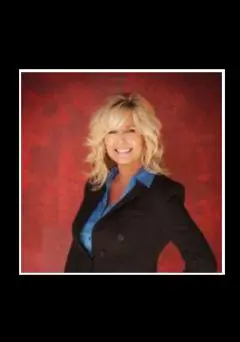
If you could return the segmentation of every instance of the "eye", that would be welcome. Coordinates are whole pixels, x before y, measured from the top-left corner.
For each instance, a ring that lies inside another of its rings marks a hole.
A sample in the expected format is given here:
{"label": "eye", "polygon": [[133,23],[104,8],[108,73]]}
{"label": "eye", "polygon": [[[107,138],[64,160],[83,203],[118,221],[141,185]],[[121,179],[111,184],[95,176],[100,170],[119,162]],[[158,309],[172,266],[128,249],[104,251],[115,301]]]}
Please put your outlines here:
{"label": "eye", "polygon": [[[129,133],[134,133],[137,131],[133,128],[131,129],[129,129],[124,132],[128,133],[131,132]],[[109,134],[115,134],[119,132],[115,130],[114,130],[112,130],[107,133]]]}

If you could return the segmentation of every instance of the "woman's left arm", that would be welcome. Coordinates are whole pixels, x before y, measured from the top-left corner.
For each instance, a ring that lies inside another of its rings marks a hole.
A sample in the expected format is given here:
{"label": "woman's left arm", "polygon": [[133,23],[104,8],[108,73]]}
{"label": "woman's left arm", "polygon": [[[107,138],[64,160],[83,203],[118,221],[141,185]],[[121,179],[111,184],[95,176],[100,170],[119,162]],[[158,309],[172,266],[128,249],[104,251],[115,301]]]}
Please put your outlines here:
{"label": "woman's left arm", "polygon": [[217,264],[216,259],[211,248],[203,234],[188,212],[184,205],[184,188],[181,184],[177,184],[175,189],[169,195],[164,207],[161,220],[164,232],[168,237],[176,246],[179,250],[185,262],[185,267],[184,272],[217,272]]}

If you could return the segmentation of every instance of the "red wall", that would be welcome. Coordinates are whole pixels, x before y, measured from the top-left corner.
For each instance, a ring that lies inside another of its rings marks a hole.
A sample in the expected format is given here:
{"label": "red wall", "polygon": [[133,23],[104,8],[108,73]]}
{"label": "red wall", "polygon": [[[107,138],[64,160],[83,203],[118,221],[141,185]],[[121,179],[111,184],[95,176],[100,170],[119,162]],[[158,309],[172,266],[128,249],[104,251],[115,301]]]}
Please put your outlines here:
{"label": "red wall", "polygon": [[[221,126],[221,74],[197,73],[22,73],[22,99],[21,117],[22,133],[22,191],[21,248],[22,272],[62,272],[71,237],[71,224],[82,199],[83,179],[80,171],[87,167],[83,161],[86,151],[82,144],[88,130],[89,117],[108,95],[116,91],[138,91],[153,104],[162,123],[166,150],[166,162],[172,173],[172,177],[186,185],[186,207],[208,240],[217,258],[219,269],[221,271]],[[159,259],[158,270],[169,272],[180,271],[184,265],[178,250],[170,244]]]}

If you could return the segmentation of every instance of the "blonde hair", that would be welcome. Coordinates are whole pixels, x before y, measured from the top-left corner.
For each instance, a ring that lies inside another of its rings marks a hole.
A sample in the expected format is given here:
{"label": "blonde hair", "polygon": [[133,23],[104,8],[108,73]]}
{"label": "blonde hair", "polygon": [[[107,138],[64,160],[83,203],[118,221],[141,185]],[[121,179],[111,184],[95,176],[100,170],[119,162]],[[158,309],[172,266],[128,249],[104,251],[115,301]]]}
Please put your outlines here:
{"label": "blonde hair", "polygon": [[116,166],[116,163],[107,155],[104,142],[104,139],[109,130],[118,128],[123,124],[126,117],[123,114],[126,110],[131,112],[134,123],[144,139],[144,151],[141,157],[142,166],[148,171],[152,173],[169,175],[169,173],[163,165],[163,159],[164,147],[162,141],[161,132],[162,124],[156,116],[155,111],[150,103],[138,93],[120,93],[109,97],[100,109],[95,112],[90,121],[89,128],[89,134],[84,145],[89,147],[90,151],[85,160],[91,167],[91,171],[88,173],[84,172],[88,179],[88,181],[92,186],[92,191],[96,191],[102,187],[106,180],[111,167]]}

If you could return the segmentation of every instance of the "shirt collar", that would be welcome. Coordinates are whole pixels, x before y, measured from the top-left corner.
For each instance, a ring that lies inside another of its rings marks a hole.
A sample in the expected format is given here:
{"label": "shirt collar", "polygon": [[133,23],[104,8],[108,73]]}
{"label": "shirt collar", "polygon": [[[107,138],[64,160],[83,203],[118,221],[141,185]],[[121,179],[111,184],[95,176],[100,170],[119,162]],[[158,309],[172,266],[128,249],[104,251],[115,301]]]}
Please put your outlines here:
{"label": "shirt collar", "polygon": [[[145,169],[142,166],[139,171],[132,177],[131,181],[136,180],[137,180],[144,184],[145,186],[150,187],[151,184],[155,174],[149,172]],[[107,179],[108,184],[113,180],[118,173],[118,169],[115,165],[114,167],[112,167],[110,171]]]}

